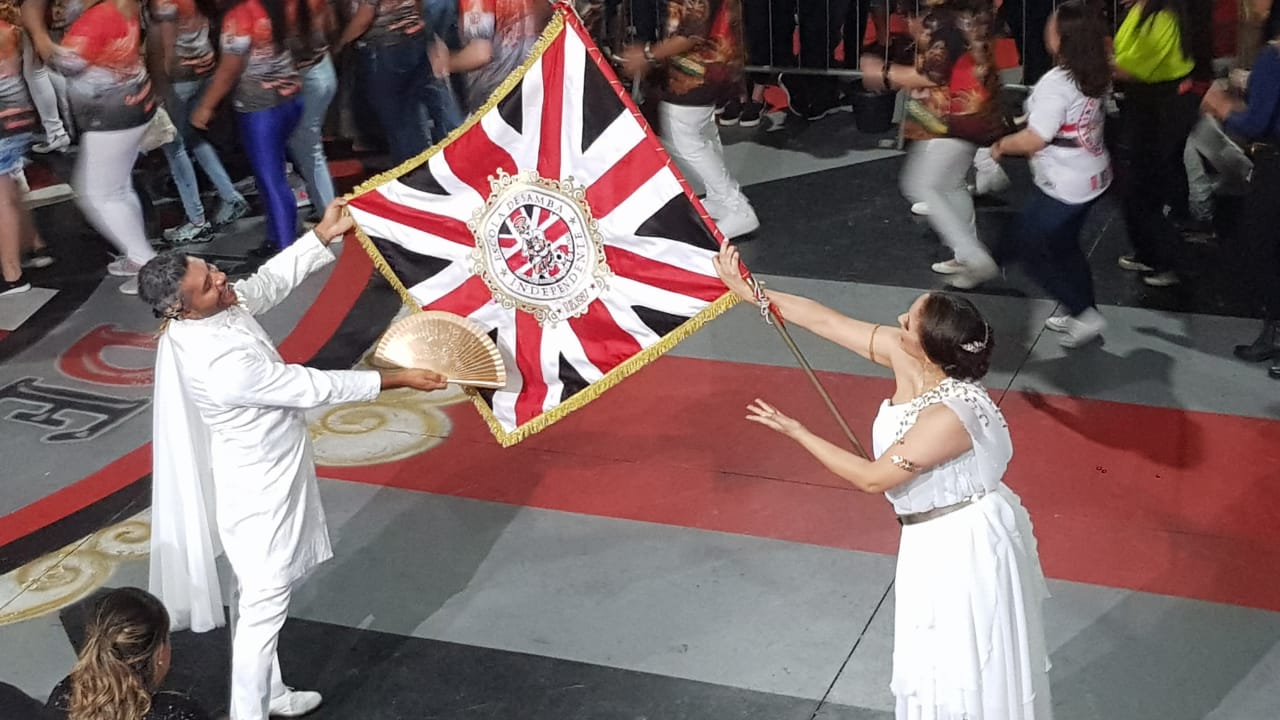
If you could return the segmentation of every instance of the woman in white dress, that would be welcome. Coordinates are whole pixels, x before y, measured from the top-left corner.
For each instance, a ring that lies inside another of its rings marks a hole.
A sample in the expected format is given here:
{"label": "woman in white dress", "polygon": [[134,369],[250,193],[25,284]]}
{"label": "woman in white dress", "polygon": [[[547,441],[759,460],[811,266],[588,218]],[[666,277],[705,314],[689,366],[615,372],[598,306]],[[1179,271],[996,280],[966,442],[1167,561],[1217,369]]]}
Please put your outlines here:
{"label": "woman in white dress", "polygon": [[[767,296],[785,319],[893,370],[897,386],[892,398],[884,401],[873,425],[875,460],[867,460],[819,437],[760,398],[749,405],[747,418],[792,438],[830,470],[863,491],[886,494],[903,525],[895,582],[895,641],[891,689],[895,696],[897,720],[1043,720],[1053,717],[1040,606],[1047,594],[1030,520],[1018,497],[1001,480],[1013,452],[1008,429],[1000,410],[979,383],[987,371],[994,344],[991,328],[969,300],[942,292],[920,295],[893,328],[853,319],[805,298],[768,290]],[[720,277],[742,300],[755,301],[752,290],[742,277],[737,249],[725,244],[715,262]]]}

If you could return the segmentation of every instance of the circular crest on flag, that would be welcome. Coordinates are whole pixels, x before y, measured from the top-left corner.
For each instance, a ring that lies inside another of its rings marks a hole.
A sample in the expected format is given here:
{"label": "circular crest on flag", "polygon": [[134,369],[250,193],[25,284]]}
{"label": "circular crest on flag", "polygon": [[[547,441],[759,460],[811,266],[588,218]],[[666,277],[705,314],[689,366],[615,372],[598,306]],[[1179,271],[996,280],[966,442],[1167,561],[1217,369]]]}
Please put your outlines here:
{"label": "circular crest on flag", "polygon": [[540,324],[551,324],[586,313],[588,305],[604,292],[610,272],[604,257],[602,236],[585,199],[585,189],[571,179],[555,180],[542,178],[531,170],[513,176],[503,171],[490,179],[492,191],[486,203],[467,224],[477,241],[472,256],[474,272],[482,278],[499,304],[532,313]]}

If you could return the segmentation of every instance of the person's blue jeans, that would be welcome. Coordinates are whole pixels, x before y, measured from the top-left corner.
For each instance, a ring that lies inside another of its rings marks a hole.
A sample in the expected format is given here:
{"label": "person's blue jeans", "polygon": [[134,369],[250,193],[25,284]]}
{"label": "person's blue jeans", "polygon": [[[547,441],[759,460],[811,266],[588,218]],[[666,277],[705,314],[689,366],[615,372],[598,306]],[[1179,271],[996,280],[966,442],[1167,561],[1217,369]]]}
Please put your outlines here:
{"label": "person's blue jeans", "polygon": [[424,23],[429,33],[443,40],[450,49],[455,50],[461,49],[460,35],[458,25],[458,17],[459,3],[455,0],[423,0],[421,9]]}
{"label": "person's blue jeans", "polygon": [[372,105],[387,138],[393,161],[398,164],[416,156],[428,147],[428,131],[423,118],[424,111],[430,122],[431,142],[440,142],[463,121],[456,99],[445,82],[434,76],[430,66],[425,42],[419,37],[408,41],[391,44],[366,44],[359,48],[362,82],[368,102]]}
{"label": "person's blue jeans", "polygon": [[294,164],[305,181],[313,210],[320,214],[334,200],[335,192],[323,146],[322,130],[329,107],[337,91],[337,75],[332,61],[327,54],[320,61],[301,73],[303,110],[301,117],[288,142],[288,150]]}
{"label": "person's blue jeans", "polygon": [[267,220],[267,244],[277,249],[284,249],[296,239],[297,217],[297,203],[288,181],[286,166],[286,149],[289,138],[302,115],[304,102],[301,97],[295,97],[272,108],[237,114],[241,141],[250,161]]}
{"label": "person's blue jeans", "polygon": [[203,79],[173,83],[165,101],[165,108],[178,133],[175,139],[162,147],[189,222],[196,225],[205,224],[205,215],[192,157],[197,161],[214,186],[220,199],[227,203],[243,200],[221,162],[214,147],[189,124],[189,116],[195,100],[203,90],[206,84]]}
{"label": "person's blue jeans", "polygon": [[1069,204],[1051,197],[1037,187],[1032,188],[1032,198],[1009,227],[1010,231],[1003,240],[996,259],[1003,265],[1009,260],[1018,260],[1029,276],[1056,300],[1074,317],[1085,310],[1097,306],[1090,265],[1080,243],[1080,233],[1093,201],[1080,204]]}

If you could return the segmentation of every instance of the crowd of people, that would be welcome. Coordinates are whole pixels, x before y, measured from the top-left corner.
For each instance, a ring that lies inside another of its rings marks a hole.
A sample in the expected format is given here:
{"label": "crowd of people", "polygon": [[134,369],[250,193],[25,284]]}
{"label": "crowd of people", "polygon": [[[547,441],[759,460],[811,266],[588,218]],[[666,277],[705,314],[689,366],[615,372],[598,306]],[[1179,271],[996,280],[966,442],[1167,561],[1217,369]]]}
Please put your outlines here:
{"label": "crowd of people", "polygon": [[[372,398],[386,388],[437,389],[444,379],[426,371],[322,371],[284,363],[253,316],[277,304],[308,275],[334,259],[327,246],[352,227],[325,171],[321,127],[336,84],[332,55],[354,45],[363,84],[397,162],[411,158],[487,103],[493,90],[526,56],[551,8],[543,3],[463,0],[456,35],[416,0],[356,0],[344,13],[319,0],[240,0],[225,8],[201,8],[184,0],[105,0],[81,9],[56,36],[43,0],[28,0],[3,18],[5,130],[0,136],[0,192],[5,193],[5,283],[20,282],[20,258],[46,257],[14,181],[37,121],[46,126],[43,150],[59,152],[74,132],[51,125],[28,95],[22,47],[67,80],[79,157],[75,182],[86,217],[123,253],[111,272],[140,276],[133,288],[164,322],[156,368],[155,488],[161,493],[169,476],[197,477],[217,489],[216,533],[237,577],[230,708],[232,720],[303,714],[319,706],[320,694],[284,686],[275,648],[294,585],[331,554],[302,408]],[[1194,0],[1140,0],[1127,9],[1109,49],[1103,14],[1088,0],[1064,0],[1046,17],[1040,38],[1049,62],[1038,73],[1021,118],[1005,116],[989,38],[994,15],[986,0],[945,0],[905,11],[917,51],[913,62],[894,62],[874,50],[859,58],[864,87],[906,92],[905,135],[911,142],[901,186],[955,256],[933,267],[961,289],[977,287],[1017,261],[1061,306],[1045,323],[1071,348],[1096,340],[1105,329],[1080,236],[1086,213],[1115,185],[1134,252],[1117,260],[1153,287],[1177,284],[1180,213],[1190,212],[1188,141],[1202,165],[1226,174],[1231,153],[1208,153],[1204,133],[1215,129],[1248,161],[1241,222],[1266,319],[1258,339],[1235,350],[1242,359],[1260,361],[1277,356],[1280,256],[1273,189],[1280,169],[1280,37],[1272,30],[1250,73],[1233,75],[1234,84],[1213,82],[1196,34]],[[932,291],[916,299],[892,327],[848,318],[805,298],[761,289],[744,281],[736,249],[727,242],[713,264],[727,288],[747,302],[770,302],[790,321],[893,371],[896,388],[875,417],[873,458],[860,457],[817,436],[762,398],[747,407],[748,419],[787,436],[860,491],[887,495],[903,528],[897,570],[893,683],[898,718],[1050,718],[1048,659],[1039,607],[1047,594],[1028,513],[1002,479],[1013,448],[1001,413],[983,387],[997,332],[964,295]],[[626,44],[614,55],[621,73],[658,91],[657,125],[666,145],[708,188],[704,206],[729,238],[747,236],[759,225],[750,204],[725,167],[715,112],[746,112],[755,92],[744,86],[741,1],[672,0],[660,37]],[[177,174],[191,170],[190,152],[218,188],[221,204],[211,219],[193,202],[178,243],[243,212],[243,203],[199,133],[227,96],[253,163],[268,219],[263,269],[236,284],[209,262],[179,250],[157,254],[146,241],[128,171],[160,106],[180,129],[165,150]],[[181,625],[194,626],[186,565],[153,587],[181,587],[162,604],[141,590],[115,590],[95,608],[79,663],[48,703],[74,720],[201,718],[204,710],[159,691],[170,660],[166,603],[182,604]],[[1035,187],[1006,237],[985,243],[977,234],[968,170],[989,173],[1008,156],[1030,157]],[[289,157],[328,209],[301,240],[284,171]],[[211,529],[180,513],[155,515],[154,539],[209,543]],[[144,19],[159,50],[150,75],[142,58]],[[1109,140],[1108,102],[1119,101],[1118,136]],[[220,53],[208,41],[214,14],[221,18]],[[203,610],[221,615],[220,601]]]}
{"label": "crowd of people", "polygon": [[[53,261],[20,199],[26,153],[76,152],[71,184],[84,217],[120,254],[107,271],[128,279],[119,286],[122,293],[137,294],[136,272],[157,253],[148,236],[132,175],[140,153],[162,146],[187,222],[163,232],[164,241],[173,245],[206,242],[250,209],[205,132],[219,111],[234,115],[239,152],[248,160],[266,219],[266,237],[254,255],[269,258],[292,242],[298,230],[298,205],[288,179],[289,163],[301,175],[313,208],[324,209],[336,196],[324,145],[326,123],[341,80],[353,86],[349,102],[371,110],[394,163],[407,161],[454,130],[526,58],[552,11],[542,0],[464,0],[460,3],[410,0],[149,0],[28,0],[0,3],[0,99],[4,112],[0,143],[0,206],[14,219],[0,230],[0,256],[4,274],[0,296],[30,289],[22,269],[47,266]],[[218,194],[219,205],[208,215],[201,198],[197,164]],[[32,145],[39,125],[45,140]]]}

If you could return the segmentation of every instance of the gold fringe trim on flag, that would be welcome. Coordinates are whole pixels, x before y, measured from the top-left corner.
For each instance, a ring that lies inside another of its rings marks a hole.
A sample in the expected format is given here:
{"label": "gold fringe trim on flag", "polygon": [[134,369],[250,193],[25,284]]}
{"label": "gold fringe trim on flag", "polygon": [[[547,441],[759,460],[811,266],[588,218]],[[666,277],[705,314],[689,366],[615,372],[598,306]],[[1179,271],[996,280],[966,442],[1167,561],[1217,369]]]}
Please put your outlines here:
{"label": "gold fringe trim on flag", "polygon": [[509,447],[543,430],[573,412],[593,401],[625,379],[667,352],[679,343],[725,312],[738,302],[739,298],[731,292],[727,292],[718,299],[653,344],[616,366],[601,378],[551,409],[508,432],[501,425],[489,406],[477,392],[471,390],[473,401],[490,428],[495,437],[503,447]]}
{"label": "gold fringe trim on flag", "polygon": [[372,240],[357,223],[355,227],[355,233],[362,248],[370,258],[374,266],[396,291],[401,298],[402,302],[415,311],[422,311],[420,304],[416,302],[406,287],[402,283]]}

